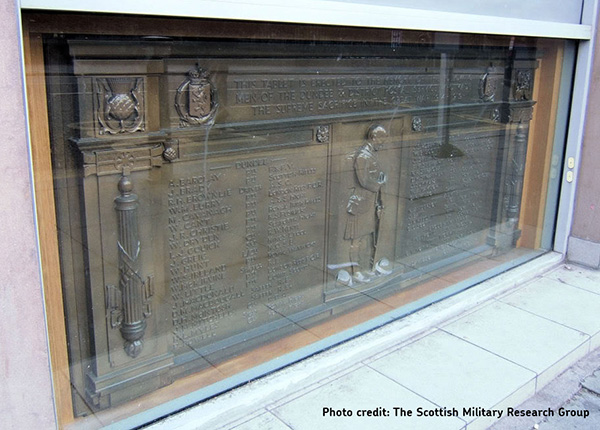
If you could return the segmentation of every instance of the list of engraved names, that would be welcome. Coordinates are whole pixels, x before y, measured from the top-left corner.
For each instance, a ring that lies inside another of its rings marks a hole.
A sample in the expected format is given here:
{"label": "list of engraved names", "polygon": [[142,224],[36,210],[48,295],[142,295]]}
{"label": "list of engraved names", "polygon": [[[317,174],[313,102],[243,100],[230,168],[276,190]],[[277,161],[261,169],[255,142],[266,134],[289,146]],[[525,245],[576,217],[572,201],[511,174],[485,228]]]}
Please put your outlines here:
{"label": "list of engraved names", "polygon": [[323,237],[325,189],[325,168],[322,157],[303,159],[293,156],[293,149],[285,153],[209,163],[204,172],[192,174],[202,162],[188,162],[169,183],[167,232],[169,245],[169,270],[175,347],[199,346],[234,335],[249,326],[256,326],[316,305],[321,299],[313,287],[321,288],[323,259]]}

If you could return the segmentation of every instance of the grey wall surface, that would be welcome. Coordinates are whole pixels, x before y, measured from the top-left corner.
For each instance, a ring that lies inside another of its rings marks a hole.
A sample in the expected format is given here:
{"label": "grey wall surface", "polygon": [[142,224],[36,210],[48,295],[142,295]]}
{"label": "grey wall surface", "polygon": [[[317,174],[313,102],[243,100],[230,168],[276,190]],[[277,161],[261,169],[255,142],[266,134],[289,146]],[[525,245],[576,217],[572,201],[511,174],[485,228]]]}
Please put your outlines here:
{"label": "grey wall surface", "polygon": [[594,60],[586,120],[585,132],[577,188],[576,202],[572,234],[579,238],[596,242],[600,242],[600,113],[600,55],[598,55],[598,48],[600,41],[600,33],[596,32],[595,39],[596,50]]}
{"label": "grey wall surface", "polygon": [[568,258],[572,261],[595,267],[600,266],[600,56],[598,52],[600,44],[600,34],[598,31],[595,36],[595,51],[586,119],[585,131],[581,157],[581,161],[577,185],[576,201],[570,240],[568,248]]}
{"label": "grey wall surface", "polygon": [[14,0],[2,0],[0,6],[0,115],[2,120],[0,130],[0,181],[1,185],[0,214],[0,427],[9,429],[51,429],[56,427],[53,402],[46,329],[33,208],[32,183],[29,164],[29,155],[26,128],[17,7]]}

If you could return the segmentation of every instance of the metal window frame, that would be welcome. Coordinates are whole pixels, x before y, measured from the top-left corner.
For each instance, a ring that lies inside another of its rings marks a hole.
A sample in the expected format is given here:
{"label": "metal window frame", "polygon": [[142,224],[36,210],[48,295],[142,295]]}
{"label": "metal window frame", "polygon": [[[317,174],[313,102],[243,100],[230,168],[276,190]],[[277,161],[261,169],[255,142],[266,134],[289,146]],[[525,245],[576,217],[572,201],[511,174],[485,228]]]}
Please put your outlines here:
{"label": "metal window frame", "polygon": [[[562,179],[553,249],[558,252],[566,255],[568,240],[571,232],[574,212],[576,192],[578,180],[586,117],[588,97],[590,89],[595,47],[594,37],[597,27],[599,9],[597,0],[584,0],[584,5],[581,22],[591,27],[593,31],[590,39],[580,41],[578,47],[571,100],[571,111],[569,117],[567,138],[562,175]],[[575,166],[572,170],[574,174],[574,181],[569,183],[566,179],[567,170],[566,161],[571,156],[575,159]]]}
{"label": "metal window frame", "polygon": [[591,38],[592,32],[591,26],[588,22],[578,24],[492,16],[410,8],[377,4],[364,0],[360,2],[350,2],[338,0],[289,0],[282,2],[274,0],[178,0],[174,2],[105,0],[101,2],[90,0],[20,0],[21,8],[54,11],[62,11],[131,14],[173,17],[194,17],[306,24],[339,25],[354,27],[394,28],[412,30],[470,33],[559,38],[587,40]]}

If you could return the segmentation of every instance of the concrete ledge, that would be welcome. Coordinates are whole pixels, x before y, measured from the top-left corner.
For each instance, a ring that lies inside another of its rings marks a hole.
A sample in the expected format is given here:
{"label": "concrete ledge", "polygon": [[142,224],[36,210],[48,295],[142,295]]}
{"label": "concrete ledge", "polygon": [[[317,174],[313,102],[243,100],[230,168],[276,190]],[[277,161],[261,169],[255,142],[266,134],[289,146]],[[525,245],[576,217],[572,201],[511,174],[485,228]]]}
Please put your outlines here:
{"label": "concrete ledge", "polygon": [[595,242],[570,236],[569,238],[567,256],[568,261],[595,269],[600,268],[600,244]]}

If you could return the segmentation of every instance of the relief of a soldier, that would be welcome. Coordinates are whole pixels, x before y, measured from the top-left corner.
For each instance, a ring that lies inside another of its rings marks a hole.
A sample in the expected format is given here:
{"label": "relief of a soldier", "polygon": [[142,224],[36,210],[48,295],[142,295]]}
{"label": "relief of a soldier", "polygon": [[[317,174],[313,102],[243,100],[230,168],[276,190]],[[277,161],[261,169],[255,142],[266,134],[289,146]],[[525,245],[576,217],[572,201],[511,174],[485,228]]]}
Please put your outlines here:
{"label": "relief of a soldier", "polygon": [[[389,265],[389,260],[377,257],[377,243],[379,238],[381,222],[385,211],[382,190],[387,181],[387,176],[381,166],[377,153],[387,136],[386,130],[381,125],[375,125],[369,129],[365,143],[361,146],[354,157],[354,166],[355,186],[347,204],[347,218],[344,235],[344,239],[350,241],[350,264],[353,280],[359,282],[367,282],[372,278],[379,275],[391,273],[384,268]],[[340,273],[337,279],[351,286],[350,273]]]}

